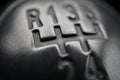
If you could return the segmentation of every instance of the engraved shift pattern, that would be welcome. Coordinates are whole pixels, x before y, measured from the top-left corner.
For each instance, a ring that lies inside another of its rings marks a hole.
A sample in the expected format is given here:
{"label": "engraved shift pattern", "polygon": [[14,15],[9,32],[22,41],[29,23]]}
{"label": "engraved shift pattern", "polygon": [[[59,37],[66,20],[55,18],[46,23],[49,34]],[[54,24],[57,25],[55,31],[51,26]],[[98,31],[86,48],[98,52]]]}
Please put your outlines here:
{"label": "engraved shift pattern", "polygon": [[[66,80],[73,80],[72,77],[75,74],[74,69],[71,62],[66,59],[69,55],[69,51],[66,50],[72,47],[76,48],[81,55],[81,52],[84,56],[88,57],[87,59],[85,72],[86,80],[104,80],[105,75],[104,74],[104,73],[99,70],[97,66],[98,66],[96,62],[95,64],[93,57],[95,56],[92,56],[92,60],[89,60],[91,56],[90,55],[94,53],[92,51],[88,44],[87,40],[92,39],[105,39],[105,37],[104,33],[101,28],[102,27],[100,22],[97,19],[93,11],[88,8],[87,8],[84,10],[80,9],[80,7],[75,3],[67,2],[69,3],[64,3],[64,5],[58,5],[52,4],[48,6],[47,10],[44,10],[47,12],[42,12],[34,8],[27,11],[27,15],[29,26],[29,28],[32,33],[33,37],[34,47],[37,48],[47,45],[56,44],[58,44],[61,54],[60,55],[61,58],[66,60],[60,62],[60,65],[58,66],[60,70],[63,70],[64,67],[68,67],[68,68],[70,72],[66,78]],[[92,63],[92,66],[88,66],[91,65]],[[92,78],[91,76],[92,74]],[[60,11],[62,12],[59,12]]]}

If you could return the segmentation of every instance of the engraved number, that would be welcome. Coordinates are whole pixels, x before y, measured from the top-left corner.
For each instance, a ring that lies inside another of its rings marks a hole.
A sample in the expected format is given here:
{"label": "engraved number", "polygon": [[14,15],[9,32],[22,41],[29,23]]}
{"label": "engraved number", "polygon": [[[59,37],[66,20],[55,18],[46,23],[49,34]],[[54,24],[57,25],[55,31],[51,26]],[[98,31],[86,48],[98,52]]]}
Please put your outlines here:
{"label": "engraved number", "polygon": [[51,15],[52,18],[54,23],[57,24],[58,22],[55,12],[53,6],[50,6],[48,10],[48,14]]}

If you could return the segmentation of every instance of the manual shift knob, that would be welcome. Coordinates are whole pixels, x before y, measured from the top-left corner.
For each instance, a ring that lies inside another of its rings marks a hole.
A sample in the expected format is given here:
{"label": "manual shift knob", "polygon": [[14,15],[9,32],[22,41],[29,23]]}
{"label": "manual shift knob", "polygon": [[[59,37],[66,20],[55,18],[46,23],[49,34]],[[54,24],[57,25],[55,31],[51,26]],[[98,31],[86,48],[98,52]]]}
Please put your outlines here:
{"label": "manual shift knob", "polygon": [[72,1],[68,0],[55,1],[51,0],[18,0],[11,3],[6,10],[2,12],[0,19],[0,80],[119,80],[120,78],[120,61],[119,63],[120,57],[120,42],[119,44],[120,38],[120,22],[119,15],[109,6],[105,3],[101,1],[76,0]]}

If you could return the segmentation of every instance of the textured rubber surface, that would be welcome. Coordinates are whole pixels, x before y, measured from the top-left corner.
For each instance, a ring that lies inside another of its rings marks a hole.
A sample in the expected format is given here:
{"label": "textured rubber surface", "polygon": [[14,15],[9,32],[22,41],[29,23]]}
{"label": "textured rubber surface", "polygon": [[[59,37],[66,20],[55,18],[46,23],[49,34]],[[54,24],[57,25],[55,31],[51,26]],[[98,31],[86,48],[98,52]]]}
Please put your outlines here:
{"label": "textured rubber surface", "polygon": [[120,80],[120,61],[119,63],[120,57],[120,33],[119,29],[120,24],[119,15],[111,8],[103,2],[98,2],[94,0],[88,1],[90,0],[76,0],[72,1],[68,0],[57,1],[53,0],[52,1],[48,0],[21,0],[15,2],[9,6],[9,8],[4,12],[0,18],[0,80],[58,80]]}

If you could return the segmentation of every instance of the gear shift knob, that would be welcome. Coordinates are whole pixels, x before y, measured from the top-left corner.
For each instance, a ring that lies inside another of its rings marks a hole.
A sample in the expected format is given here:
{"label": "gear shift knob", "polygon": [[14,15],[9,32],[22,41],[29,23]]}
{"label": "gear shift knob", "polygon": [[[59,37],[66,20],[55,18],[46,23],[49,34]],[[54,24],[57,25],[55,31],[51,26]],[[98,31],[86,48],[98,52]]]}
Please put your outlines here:
{"label": "gear shift knob", "polygon": [[86,0],[76,0],[72,1],[70,0],[60,0],[62,1],[54,0],[18,0],[11,3],[6,10],[2,12],[0,19],[0,79],[3,80],[61,80],[120,80],[120,61],[119,63],[120,57],[120,33],[119,28],[120,30],[120,22],[119,15],[108,5],[104,1]]}

